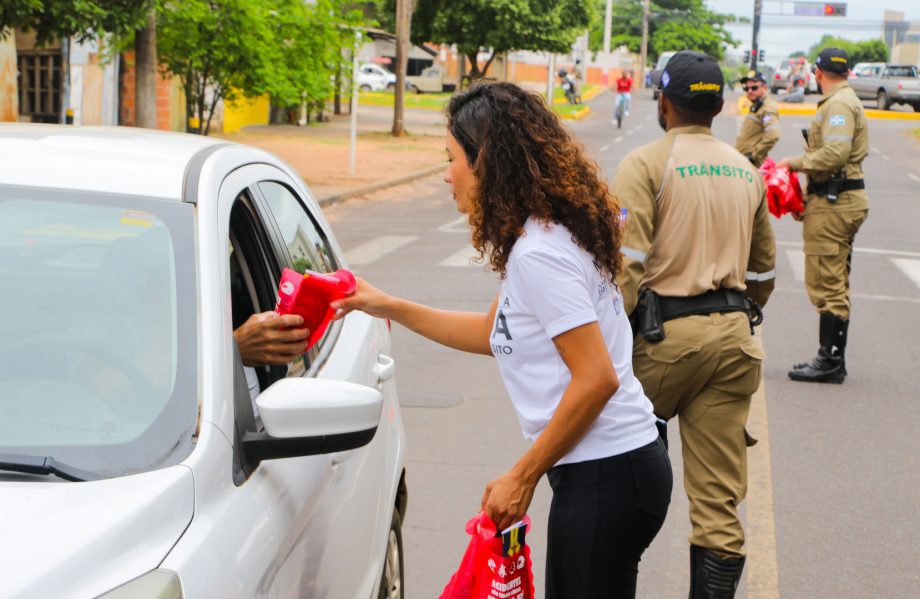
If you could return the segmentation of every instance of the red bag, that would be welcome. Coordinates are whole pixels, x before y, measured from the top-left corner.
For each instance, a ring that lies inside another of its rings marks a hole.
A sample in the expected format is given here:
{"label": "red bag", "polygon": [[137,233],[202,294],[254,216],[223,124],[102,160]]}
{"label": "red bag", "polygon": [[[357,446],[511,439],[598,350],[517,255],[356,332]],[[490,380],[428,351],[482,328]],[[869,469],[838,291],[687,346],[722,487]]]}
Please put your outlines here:
{"label": "red bag", "polygon": [[775,163],[771,158],[767,158],[759,169],[766,183],[766,195],[768,202],[769,211],[778,218],[786,213],[801,214],[804,210],[803,198],[798,176],[787,167],[777,167]]}
{"label": "red bag", "polygon": [[471,538],[457,571],[451,578],[439,599],[534,599],[534,589],[530,548],[523,539],[531,524],[530,518],[525,515],[523,530],[517,528],[504,535],[496,535],[496,526],[484,512],[467,521],[466,530]]}
{"label": "red bag", "polygon": [[334,310],[328,305],[333,301],[346,297],[355,291],[356,281],[353,274],[347,270],[339,270],[334,273],[324,274],[308,271],[302,274],[290,269],[284,268],[282,273],[277,304],[274,310],[279,314],[297,314],[304,318],[304,325],[310,332],[307,349],[321,338],[334,314]]}

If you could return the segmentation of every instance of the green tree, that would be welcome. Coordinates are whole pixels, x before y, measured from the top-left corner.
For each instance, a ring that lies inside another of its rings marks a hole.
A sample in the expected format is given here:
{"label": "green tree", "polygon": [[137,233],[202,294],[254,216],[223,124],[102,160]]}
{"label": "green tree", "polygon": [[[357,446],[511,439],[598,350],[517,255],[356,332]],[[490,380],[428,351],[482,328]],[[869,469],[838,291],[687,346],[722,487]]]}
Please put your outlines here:
{"label": "green tree", "polygon": [[143,25],[149,12],[157,0],[1,0],[0,5],[0,34],[7,28],[17,28],[36,32],[38,41],[40,45],[61,37],[72,37],[81,42],[96,38],[102,31],[121,37],[129,34]]}
{"label": "green tree", "polygon": [[[416,43],[430,42],[456,44],[460,53],[468,59],[471,66],[470,77],[474,80],[485,75],[495,56],[501,53],[517,50],[568,52],[577,36],[590,24],[593,0],[419,0],[412,19],[412,40]],[[488,49],[492,52],[481,69],[476,58],[480,49]]]}
{"label": "green tree", "polygon": [[[721,60],[726,46],[734,46],[738,43],[725,28],[725,24],[738,20],[733,15],[718,13],[709,9],[702,0],[658,0],[650,5],[649,34],[649,56],[653,60],[662,52],[672,50],[694,50],[707,53]],[[625,0],[614,5],[612,10],[611,47],[623,45],[633,52],[640,52],[642,24],[642,0]],[[589,37],[590,48],[596,52],[603,47],[604,15],[605,0],[594,0],[594,8]]]}
{"label": "green tree", "polygon": [[888,46],[880,39],[866,40],[857,42],[830,35],[824,35],[821,40],[809,48],[808,57],[810,61],[814,62],[821,50],[827,47],[835,47],[845,50],[849,56],[851,64],[862,62],[886,62],[888,58]]}

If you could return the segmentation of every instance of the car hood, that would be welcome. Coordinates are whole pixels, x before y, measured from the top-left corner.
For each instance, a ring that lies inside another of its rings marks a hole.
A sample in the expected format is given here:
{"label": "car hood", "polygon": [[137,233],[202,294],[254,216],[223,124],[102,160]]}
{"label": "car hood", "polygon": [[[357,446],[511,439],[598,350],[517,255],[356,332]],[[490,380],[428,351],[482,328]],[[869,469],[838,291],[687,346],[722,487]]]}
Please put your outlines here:
{"label": "car hood", "polygon": [[147,473],[91,482],[32,482],[38,479],[0,482],[0,496],[3,508],[0,517],[0,574],[4,597],[94,597],[156,568],[174,545],[191,521],[194,505],[194,489],[192,473],[187,467],[181,465]]}

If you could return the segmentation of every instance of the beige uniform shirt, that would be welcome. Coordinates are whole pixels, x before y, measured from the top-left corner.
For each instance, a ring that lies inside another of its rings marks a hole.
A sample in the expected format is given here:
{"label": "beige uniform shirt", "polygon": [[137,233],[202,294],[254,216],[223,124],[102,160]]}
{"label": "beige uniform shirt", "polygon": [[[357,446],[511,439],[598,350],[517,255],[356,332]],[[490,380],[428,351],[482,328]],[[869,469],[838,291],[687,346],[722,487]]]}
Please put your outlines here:
{"label": "beige uniform shirt", "polygon": [[744,290],[757,302],[764,306],[773,288],[775,257],[774,235],[769,221],[763,178],[747,159],[729,145],[715,138],[707,127],[690,126],[673,129],[663,138],[631,152],[620,164],[611,187],[625,211],[623,244],[624,266],[618,281],[629,314],[635,309],[639,287],[648,287],[662,296],[694,296],[719,288]]}
{"label": "beige uniform shirt", "polygon": [[[805,155],[789,159],[789,165],[794,170],[804,172],[811,182],[824,183],[841,168],[847,179],[863,179],[862,163],[869,151],[868,129],[863,104],[846,81],[841,81],[832,87],[824,97],[819,101],[817,111],[810,124]],[[835,203],[828,203],[826,196],[810,194],[806,199],[806,213],[836,210],[868,210],[868,197],[865,189],[840,193]]]}
{"label": "beige uniform shirt", "polygon": [[766,95],[759,107],[755,111],[753,106],[742,122],[735,145],[737,150],[744,155],[750,155],[758,166],[764,161],[770,151],[778,141],[780,136],[779,117],[779,112],[777,103]]}

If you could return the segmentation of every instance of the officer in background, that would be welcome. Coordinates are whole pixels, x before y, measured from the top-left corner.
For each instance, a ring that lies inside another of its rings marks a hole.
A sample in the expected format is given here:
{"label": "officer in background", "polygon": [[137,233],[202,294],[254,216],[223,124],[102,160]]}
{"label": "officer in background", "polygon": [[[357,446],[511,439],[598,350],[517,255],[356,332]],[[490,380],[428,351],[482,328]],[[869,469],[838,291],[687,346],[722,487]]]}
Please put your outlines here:
{"label": "officer in background", "polygon": [[762,177],[744,156],[712,135],[711,122],[723,107],[724,77],[714,57],[684,50],[671,57],[662,74],[658,111],[665,137],[629,153],[620,164],[611,188],[624,207],[624,268],[618,281],[626,307],[637,330],[634,345],[634,370],[661,419],[679,418],[684,470],[684,484],[690,503],[691,598],[733,597],[745,563],[744,535],[737,508],[746,495],[746,448],[756,442],[744,431],[752,395],[759,385],[764,354],[759,338],[753,336],[753,327],[761,319],[759,306],[766,302],[773,288],[775,248]]}
{"label": "officer in background", "polygon": [[815,76],[823,94],[807,134],[807,147],[804,155],[782,160],[780,164],[805,173],[808,180],[805,202],[803,234],[805,259],[805,285],[810,299],[819,313],[819,347],[817,355],[811,362],[796,364],[787,375],[795,381],[842,383],[847,373],[844,358],[850,315],[849,276],[853,241],[868,212],[868,199],[863,178],[862,162],[868,154],[869,146],[867,122],[862,104],[846,80],[850,67],[847,53],[843,49],[825,48],[817,58]]}
{"label": "officer in background", "polygon": [[735,145],[737,150],[747,157],[754,166],[759,167],[763,162],[769,152],[778,141],[780,136],[778,104],[768,96],[769,90],[765,76],[760,71],[749,71],[747,75],[740,80],[747,97],[751,104],[749,111],[742,123]]}

